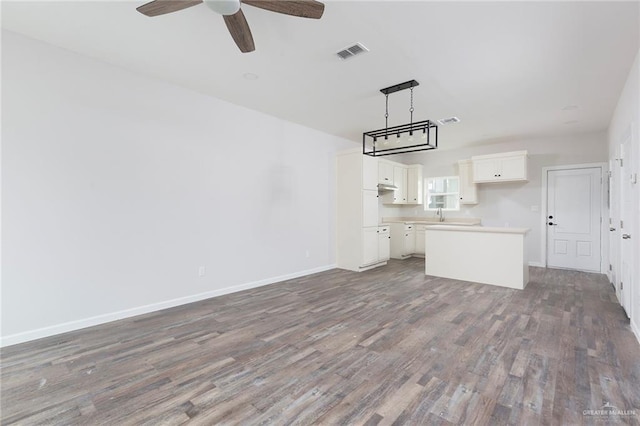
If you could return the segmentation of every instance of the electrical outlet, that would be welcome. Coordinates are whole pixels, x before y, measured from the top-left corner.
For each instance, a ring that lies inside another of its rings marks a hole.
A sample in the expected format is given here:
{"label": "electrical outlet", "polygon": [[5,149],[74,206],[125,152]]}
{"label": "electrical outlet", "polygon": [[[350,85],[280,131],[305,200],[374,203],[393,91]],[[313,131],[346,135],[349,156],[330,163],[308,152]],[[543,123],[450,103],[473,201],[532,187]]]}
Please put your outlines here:
{"label": "electrical outlet", "polygon": [[198,276],[200,277],[204,277],[206,273],[206,267],[204,266],[200,266],[198,270]]}

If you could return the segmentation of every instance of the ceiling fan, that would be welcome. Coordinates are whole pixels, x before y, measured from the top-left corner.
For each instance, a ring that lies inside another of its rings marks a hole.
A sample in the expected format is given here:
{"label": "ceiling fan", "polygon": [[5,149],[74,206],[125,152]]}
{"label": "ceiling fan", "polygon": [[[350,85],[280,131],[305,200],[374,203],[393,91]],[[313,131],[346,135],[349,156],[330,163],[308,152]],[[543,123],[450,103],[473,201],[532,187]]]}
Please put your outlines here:
{"label": "ceiling fan", "polygon": [[324,10],[324,4],[314,0],[155,0],[136,8],[141,13],[150,17],[156,16],[178,11],[204,2],[209,8],[222,15],[229,32],[242,53],[254,51],[255,47],[251,32],[241,8],[241,3],[271,11],[294,16],[317,19],[321,18]]}

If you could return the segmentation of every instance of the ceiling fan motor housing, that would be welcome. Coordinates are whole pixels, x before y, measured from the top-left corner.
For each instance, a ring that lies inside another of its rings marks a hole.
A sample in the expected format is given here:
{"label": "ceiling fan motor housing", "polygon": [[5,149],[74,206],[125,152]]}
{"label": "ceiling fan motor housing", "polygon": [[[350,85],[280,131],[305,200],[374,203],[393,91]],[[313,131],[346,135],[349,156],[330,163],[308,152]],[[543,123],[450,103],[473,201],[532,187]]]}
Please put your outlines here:
{"label": "ceiling fan motor housing", "polygon": [[222,15],[233,15],[240,10],[240,0],[203,0],[206,5],[211,9],[216,12]]}

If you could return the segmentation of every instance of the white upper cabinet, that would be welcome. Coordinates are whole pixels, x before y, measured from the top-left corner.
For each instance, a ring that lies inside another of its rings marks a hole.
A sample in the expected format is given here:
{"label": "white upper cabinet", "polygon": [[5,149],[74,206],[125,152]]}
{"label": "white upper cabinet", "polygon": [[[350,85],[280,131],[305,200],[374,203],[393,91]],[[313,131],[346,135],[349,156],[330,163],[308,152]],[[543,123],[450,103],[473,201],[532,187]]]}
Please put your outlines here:
{"label": "white upper cabinet", "polygon": [[378,178],[378,159],[367,155],[362,155],[362,180],[362,189],[369,190],[377,190]]}
{"label": "white upper cabinet", "polygon": [[519,181],[527,181],[527,151],[512,152],[472,157],[473,182],[477,183],[494,182]]}
{"label": "white upper cabinet", "polygon": [[407,204],[407,168],[402,166],[394,166],[394,184],[398,189],[394,191],[394,204]]}
{"label": "white upper cabinet", "polygon": [[394,184],[393,168],[394,170],[393,164],[380,159],[378,167],[378,182],[384,184]]}
{"label": "white upper cabinet", "polygon": [[407,204],[422,204],[422,188],[423,184],[422,173],[422,165],[414,165],[408,167],[407,174]]}
{"label": "white upper cabinet", "polygon": [[384,204],[417,205],[422,204],[423,200],[422,190],[423,192],[422,165],[406,165],[386,160],[380,160],[378,167],[378,182],[381,184],[390,184],[396,186],[396,190],[388,190],[380,192]]}
{"label": "white upper cabinet", "polygon": [[459,194],[460,204],[478,204],[477,187],[473,180],[473,164],[471,160],[461,160],[458,162],[459,172]]}
{"label": "white upper cabinet", "polygon": [[502,158],[501,162],[500,175],[501,179],[506,180],[527,180],[527,157],[526,153],[523,155],[518,155],[506,157]]}

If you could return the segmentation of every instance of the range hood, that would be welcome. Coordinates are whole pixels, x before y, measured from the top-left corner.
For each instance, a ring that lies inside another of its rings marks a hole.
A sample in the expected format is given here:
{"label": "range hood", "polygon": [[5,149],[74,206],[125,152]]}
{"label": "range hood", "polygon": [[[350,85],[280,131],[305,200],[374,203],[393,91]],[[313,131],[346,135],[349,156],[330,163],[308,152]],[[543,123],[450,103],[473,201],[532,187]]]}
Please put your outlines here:
{"label": "range hood", "polygon": [[380,183],[378,185],[378,191],[393,191],[398,189],[398,187],[392,184]]}

